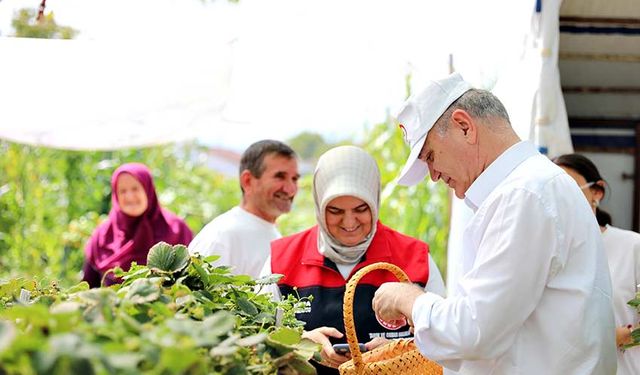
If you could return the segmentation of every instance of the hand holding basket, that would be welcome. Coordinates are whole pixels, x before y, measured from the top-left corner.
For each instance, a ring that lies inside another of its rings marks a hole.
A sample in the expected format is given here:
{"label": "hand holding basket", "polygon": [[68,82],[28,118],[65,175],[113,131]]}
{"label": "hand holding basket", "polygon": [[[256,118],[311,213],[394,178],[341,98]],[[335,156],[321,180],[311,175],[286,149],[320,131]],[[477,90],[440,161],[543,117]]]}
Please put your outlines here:
{"label": "hand holding basket", "polygon": [[398,374],[409,375],[413,374],[440,375],[444,373],[441,366],[425,357],[420,353],[412,339],[405,339],[393,340],[363,355],[358,346],[358,341],[355,330],[355,325],[353,313],[353,303],[356,286],[362,277],[371,271],[380,269],[390,271],[402,282],[411,282],[406,274],[397,266],[387,263],[380,262],[366,266],[360,270],[351,278],[346,287],[343,305],[344,322],[347,339],[353,359],[340,365],[339,370],[341,375],[364,374]]}

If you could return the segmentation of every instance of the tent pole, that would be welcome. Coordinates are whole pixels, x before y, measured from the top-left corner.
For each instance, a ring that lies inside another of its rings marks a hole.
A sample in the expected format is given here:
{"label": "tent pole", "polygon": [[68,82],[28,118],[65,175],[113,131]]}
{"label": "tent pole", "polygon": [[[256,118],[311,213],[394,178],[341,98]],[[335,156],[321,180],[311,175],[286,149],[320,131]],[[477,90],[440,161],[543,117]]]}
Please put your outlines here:
{"label": "tent pole", "polygon": [[637,122],[635,129],[635,137],[636,139],[634,151],[635,160],[634,181],[634,188],[633,211],[633,228],[635,232],[640,232],[640,189],[640,122]]}

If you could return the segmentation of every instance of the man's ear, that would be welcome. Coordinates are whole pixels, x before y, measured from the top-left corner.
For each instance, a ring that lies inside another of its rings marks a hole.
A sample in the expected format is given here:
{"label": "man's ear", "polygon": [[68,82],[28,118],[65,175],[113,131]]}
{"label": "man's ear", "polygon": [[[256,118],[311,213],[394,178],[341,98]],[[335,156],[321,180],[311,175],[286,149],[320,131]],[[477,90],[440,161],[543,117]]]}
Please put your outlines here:
{"label": "man's ear", "polygon": [[460,132],[464,136],[467,143],[472,144],[477,143],[478,133],[478,129],[476,121],[464,110],[460,109],[457,109],[452,112],[451,118],[453,130]]}
{"label": "man's ear", "polygon": [[250,189],[251,181],[253,177],[252,173],[247,169],[246,169],[241,172],[239,179],[240,179],[240,184],[245,193]]}

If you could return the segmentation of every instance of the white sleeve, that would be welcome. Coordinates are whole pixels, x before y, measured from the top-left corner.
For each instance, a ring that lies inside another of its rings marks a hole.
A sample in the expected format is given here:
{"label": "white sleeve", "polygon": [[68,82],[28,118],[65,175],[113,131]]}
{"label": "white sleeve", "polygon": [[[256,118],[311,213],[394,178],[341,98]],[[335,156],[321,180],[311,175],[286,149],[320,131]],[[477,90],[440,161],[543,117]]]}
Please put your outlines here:
{"label": "white sleeve", "polygon": [[444,282],[440,272],[438,268],[431,255],[432,254],[428,254],[429,268],[429,278],[425,286],[424,290],[432,292],[437,294],[443,297],[446,297],[446,290]]}
{"label": "white sleeve", "polygon": [[475,252],[475,260],[471,268],[462,278],[459,284],[461,292],[459,296],[444,299],[435,293],[427,292],[415,301],[412,313],[415,329],[416,342],[423,354],[431,359],[446,362],[450,360],[456,361],[464,358],[491,359],[500,356],[513,345],[518,330],[534,310],[543,293],[549,270],[549,263],[559,247],[555,223],[537,196],[527,191],[517,191],[496,199],[487,211],[492,213],[491,217],[485,217],[486,229],[478,238]]}
{"label": "white sleeve", "polygon": [[[271,293],[273,301],[277,302],[282,299],[282,295],[279,288],[277,284],[268,284],[270,285],[256,286],[256,292],[262,294]],[[271,265],[271,258],[269,254],[260,272],[259,277],[264,277],[272,274]]]}

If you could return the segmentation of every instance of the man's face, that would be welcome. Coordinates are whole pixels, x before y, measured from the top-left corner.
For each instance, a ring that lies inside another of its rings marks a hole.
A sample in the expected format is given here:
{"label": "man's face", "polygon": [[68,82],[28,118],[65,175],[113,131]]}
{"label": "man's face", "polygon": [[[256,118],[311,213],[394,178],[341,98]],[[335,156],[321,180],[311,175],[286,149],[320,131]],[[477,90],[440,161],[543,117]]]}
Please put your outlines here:
{"label": "man's face", "polygon": [[430,175],[432,180],[436,182],[440,179],[450,187],[458,198],[463,199],[467,190],[479,175],[476,171],[477,161],[475,156],[476,150],[466,140],[465,132],[452,124],[449,124],[444,134],[434,127],[429,131],[421,152],[418,158],[428,165]]}
{"label": "man's face", "polygon": [[265,156],[263,160],[264,171],[260,178],[251,175],[249,179],[249,185],[245,188],[245,199],[247,203],[257,215],[270,222],[274,222],[281,214],[289,212],[298,188],[297,183],[299,178],[298,167],[296,158],[290,158],[273,153]]}

